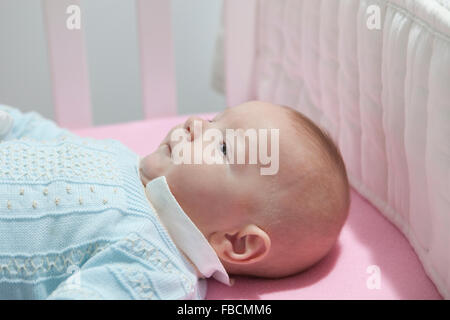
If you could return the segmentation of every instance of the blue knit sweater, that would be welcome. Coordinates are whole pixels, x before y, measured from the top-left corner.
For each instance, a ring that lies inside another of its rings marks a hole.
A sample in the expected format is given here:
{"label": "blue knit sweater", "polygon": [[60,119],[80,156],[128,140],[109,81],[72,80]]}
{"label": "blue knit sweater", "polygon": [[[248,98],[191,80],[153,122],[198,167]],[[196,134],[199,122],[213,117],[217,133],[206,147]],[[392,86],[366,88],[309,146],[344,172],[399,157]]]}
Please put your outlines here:
{"label": "blue knit sweater", "polygon": [[14,117],[14,125],[11,131],[0,143],[0,299],[43,299],[47,298],[112,299],[202,299],[205,294],[205,284],[198,280],[194,269],[178,250],[157,218],[147,199],[138,172],[138,156],[118,141],[82,138],[56,126],[54,122],[45,119],[35,112],[25,113],[1,104],[0,108]]}

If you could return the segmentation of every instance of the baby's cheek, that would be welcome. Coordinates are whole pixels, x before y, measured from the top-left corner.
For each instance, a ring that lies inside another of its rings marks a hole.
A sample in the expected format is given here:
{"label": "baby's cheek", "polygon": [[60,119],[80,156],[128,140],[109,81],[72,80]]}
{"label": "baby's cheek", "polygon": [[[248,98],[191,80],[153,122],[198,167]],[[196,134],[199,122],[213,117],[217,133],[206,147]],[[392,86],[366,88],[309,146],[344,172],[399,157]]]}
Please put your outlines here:
{"label": "baby's cheek", "polygon": [[214,188],[216,188],[217,182],[211,181],[211,173],[202,165],[197,165],[181,164],[179,165],[175,165],[169,170],[166,177],[169,185],[175,196],[175,194],[186,203],[189,203],[189,207],[197,207],[204,206],[210,202],[213,194],[214,194]]}
{"label": "baby's cheek", "polygon": [[199,208],[203,205],[201,201],[199,201],[198,195],[196,191],[196,187],[193,183],[192,179],[181,169],[185,168],[181,165],[172,170],[166,175],[166,179],[172,193],[179,204],[186,214],[196,223],[198,222],[197,216],[200,212]]}

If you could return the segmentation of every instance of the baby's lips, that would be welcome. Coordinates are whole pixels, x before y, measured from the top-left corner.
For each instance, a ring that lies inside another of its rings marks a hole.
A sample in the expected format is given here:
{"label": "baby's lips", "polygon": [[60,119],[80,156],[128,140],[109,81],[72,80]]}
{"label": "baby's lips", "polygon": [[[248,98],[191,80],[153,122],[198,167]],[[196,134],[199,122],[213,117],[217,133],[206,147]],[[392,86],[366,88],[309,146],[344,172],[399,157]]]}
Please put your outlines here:
{"label": "baby's lips", "polygon": [[174,144],[175,143],[179,141],[173,141],[170,139],[173,132],[174,131],[177,129],[184,129],[186,133],[187,134],[188,134],[187,130],[185,128],[183,123],[174,127],[170,130],[166,136],[162,141],[159,146],[160,147],[165,144],[169,145],[172,148]]}
{"label": "baby's lips", "polygon": [[169,140],[167,136],[166,138],[163,139],[158,147],[160,147],[165,144],[167,144]]}

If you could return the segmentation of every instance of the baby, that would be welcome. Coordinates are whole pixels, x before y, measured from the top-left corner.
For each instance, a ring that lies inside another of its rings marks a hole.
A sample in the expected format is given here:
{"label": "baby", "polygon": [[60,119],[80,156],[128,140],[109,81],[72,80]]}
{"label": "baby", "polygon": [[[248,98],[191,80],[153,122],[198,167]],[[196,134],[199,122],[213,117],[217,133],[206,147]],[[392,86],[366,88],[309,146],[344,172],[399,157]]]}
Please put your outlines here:
{"label": "baby", "polygon": [[[226,129],[271,128],[280,128],[280,140],[279,171],[273,175],[260,175],[260,165],[215,165],[173,164],[171,157],[167,157],[165,146],[170,140],[170,132],[158,149],[141,161],[141,176],[144,184],[157,176],[165,176],[175,197],[185,212],[200,230],[214,249],[228,273],[251,275],[262,277],[282,277],[302,271],[319,261],[333,246],[347,217],[349,204],[349,188],[345,167],[339,152],[329,137],[307,118],[290,108],[257,101],[252,101],[229,109],[208,121],[190,117],[182,126],[192,136],[190,144],[202,138],[194,135],[193,125],[195,120],[203,122],[203,129],[216,128],[222,131]],[[227,152],[223,145],[217,147]]]}
{"label": "baby", "polygon": [[[230,108],[209,121],[193,117],[170,131],[157,150],[141,159],[117,141],[80,138],[33,113],[25,114],[5,106],[0,107],[13,121],[0,114],[0,134],[7,124],[14,123],[0,145],[0,298],[98,298],[115,299],[144,298],[167,299],[204,299],[206,287],[203,278],[213,277],[226,284],[230,283],[228,274],[276,278],[298,273],[314,265],[331,250],[347,217],[349,205],[349,188],[344,164],[338,150],[328,136],[304,116],[290,108],[257,101],[252,101]],[[264,165],[259,158],[253,165],[251,159],[251,143],[245,144],[247,137],[240,135],[237,144],[227,140],[205,139],[204,135],[213,130],[225,133],[226,129],[280,129],[276,139],[257,140],[258,149],[277,150],[278,170],[272,174],[261,174]],[[204,162],[178,163],[176,150],[197,152],[199,144],[202,151],[214,149],[224,157],[222,162],[207,161],[208,155],[217,157],[217,153],[202,152]],[[240,152],[245,162],[236,162]]]}

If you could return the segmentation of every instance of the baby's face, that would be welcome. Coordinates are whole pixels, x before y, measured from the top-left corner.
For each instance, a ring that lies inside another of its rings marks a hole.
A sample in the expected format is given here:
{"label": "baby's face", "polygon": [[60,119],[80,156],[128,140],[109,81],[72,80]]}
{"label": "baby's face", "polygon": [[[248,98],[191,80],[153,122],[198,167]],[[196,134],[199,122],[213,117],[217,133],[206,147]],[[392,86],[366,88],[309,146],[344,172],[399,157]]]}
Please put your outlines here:
{"label": "baby's face", "polygon": [[[261,168],[270,166],[266,160],[263,165],[259,156],[254,164],[250,164],[250,154],[249,139],[237,138],[234,146],[226,140],[226,129],[276,129],[283,127],[283,122],[288,121],[286,117],[280,114],[280,110],[272,105],[256,101],[252,101],[239,106],[229,108],[211,120],[206,120],[198,118],[191,118],[171,130],[156,151],[143,158],[140,165],[141,179],[144,185],[150,180],[160,176],[165,176],[172,192],[182,208],[208,240],[210,234],[220,230],[231,230],[243,223],[250,222],[252,218],[251,213],[255,214],[267,198],[273,187],[276,179],[278,185],[281,177],[277,177],[278,164],[269,163],[274,169],[271,176],[261,174]],[[278,141],[271,139],[272,132],[268,130],[266,143],[261,144],[261,139],[257,139],[257,149],[266,148],[265,154],[270,156],[272,162],[278,161],[278,145]],[[181,149],[186,150],[191,150],[191,164],[181,163],[176,157]],[[224,140],[212,139],[205,141],[205,133],[210,129],[216,129],[223,134]],[[171,140],[172,132],[183,132],[184,138],[177,141]],[[194,164],[194,153],[202,150],[202,158],[199,164]],[[217,164],[217,157],[223,157],[223,163]],[[245,144],[245,148],[238,148],[239,143]],[[245,162],[237,161],[239,156]]]}

